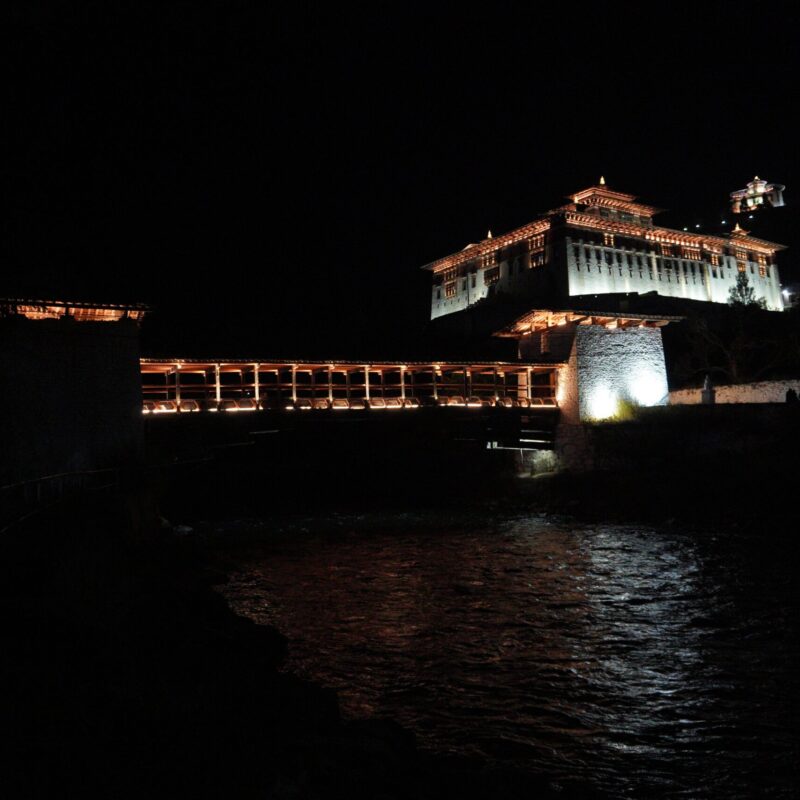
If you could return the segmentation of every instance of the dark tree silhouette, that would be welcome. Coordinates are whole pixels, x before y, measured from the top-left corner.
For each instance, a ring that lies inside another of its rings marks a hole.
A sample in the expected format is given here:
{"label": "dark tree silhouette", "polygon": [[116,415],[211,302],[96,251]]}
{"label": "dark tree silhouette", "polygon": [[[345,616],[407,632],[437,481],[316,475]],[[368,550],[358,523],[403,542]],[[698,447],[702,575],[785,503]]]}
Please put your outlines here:
{"label": "dark tree silhouette", "polygon": [[679,347],[681,351],[673,373],[679,383],[698,385],[706,374],[710,374],[715,383],[743,383],[797,375],[800,371],[800,314],[791,311],[782,313],[766,311],[757,303],[738,302],[689,316],[684,324]]}
{"label": "dark tree silhouette", "polygon": [[755,291],[750,283],[746,272],[743,271],[738,273],[735,286],[730,288],[728,303],[733,306],[752,306],[764,309],[766,308],[766,301],[762,298],[756,298]]}

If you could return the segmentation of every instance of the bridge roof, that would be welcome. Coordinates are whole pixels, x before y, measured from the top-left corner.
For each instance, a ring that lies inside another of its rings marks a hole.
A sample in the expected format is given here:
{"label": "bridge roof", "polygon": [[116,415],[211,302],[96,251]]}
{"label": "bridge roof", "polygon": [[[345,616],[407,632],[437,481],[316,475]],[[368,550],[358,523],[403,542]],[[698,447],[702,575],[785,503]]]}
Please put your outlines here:
{"label": "bridge roof", "polygon": [[236,360],[226,359],[167,359],[141,358],[140,363],[143,372],[170,372],[177,368],[188,371],[195,369],[211,369],[219,365],[222,371],[238,371],[242,369],[251,369],[257,364],[261,370],[280,369],[295,367],[300,370],[318,369],[353,370],[368,368],[378,370],[453,368],[485,369],[524,370],[529,368],[550,369],[554,368],[554,363],[545,361],[474,361],[470,360],[454,361],[423,361],[373,362],[352,360],[281,360],[257,358]]}

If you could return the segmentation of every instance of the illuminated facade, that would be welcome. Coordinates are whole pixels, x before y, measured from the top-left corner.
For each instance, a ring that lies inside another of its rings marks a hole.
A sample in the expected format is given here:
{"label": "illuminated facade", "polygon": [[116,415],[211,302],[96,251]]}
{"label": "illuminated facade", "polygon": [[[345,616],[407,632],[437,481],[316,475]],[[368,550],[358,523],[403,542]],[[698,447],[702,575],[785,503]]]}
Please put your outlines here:
{"label": "illuminated facade", "polygon": [[753,180],[747,184],[746,188],[731,193],[731,211],[736,214],[755,211],[767,207],[784,207],[783,193],[785,186],[780,184],[768,182],[755,176]]}
{"label": "illuminated facade", "polygon": [[784,246],[752,237],[738,226],[729,236],[715,236],[655,226],[653,219],[660,209],[636,202],[637,197],[608,189],[602,177],[599,184],[571,195],[569,203],[552,210],[532,222],[500,236],[488,238],[423,267],[433,273],[431,319],[469,308],[479,301],[499,295],[517,295],[536,300],[601,294],[646,293],[707,302],[727,303],[738,274],[745,271],[757,298],[763,298],[768,308],[781,311],[784,307],[775,255]]}

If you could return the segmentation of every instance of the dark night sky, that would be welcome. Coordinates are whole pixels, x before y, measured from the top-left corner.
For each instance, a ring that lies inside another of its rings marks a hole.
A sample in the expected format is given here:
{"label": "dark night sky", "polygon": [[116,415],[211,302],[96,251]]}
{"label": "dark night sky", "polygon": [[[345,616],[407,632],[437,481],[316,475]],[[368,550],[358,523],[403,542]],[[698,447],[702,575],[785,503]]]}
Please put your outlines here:
{"label": "dark night sky", "polygon": [[[485,236],[520,225],[605,174],[610,187],[639,194],[644,201],[674,210],[661,221],[680,227],[698,222],[715,233],[730,193],[756,174],[786,184],[789,207],[750,223],[754,233],[800,247],[795,202],[800,202],[796,154],[796,20],[778,3],[635,4],[601,3],[543,12],[538,5],[484,4],[480,13],[441,3],[440,12],[409,4],[276,4],[227,2],[101,3],[17,3],[3,12],[10,66],[4,72],[5,96],[0,294],[150,302],[157,309],[143,329],[149,354],[311,357],[359,357],[378,347],[401,350],[426,319],[429,277],[417,267]],[[783,257],[783,281],[800,278],[793,250]]]}

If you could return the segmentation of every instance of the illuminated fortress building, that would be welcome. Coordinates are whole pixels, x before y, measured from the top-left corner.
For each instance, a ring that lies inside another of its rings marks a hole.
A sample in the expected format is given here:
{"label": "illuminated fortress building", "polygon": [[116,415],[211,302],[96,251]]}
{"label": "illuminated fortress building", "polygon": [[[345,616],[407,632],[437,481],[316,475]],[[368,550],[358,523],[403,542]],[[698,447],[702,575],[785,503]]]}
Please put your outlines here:
{"label": "illuminated fortress building", "polygon": [[676,230],[655,225],[652,218],[661,210],[638,202],[636,196],[609,189],[601,177],[599,184],[571,195],[569,203],[552,210],[532,222],[500,236],[490,237],[423,267],[433,273],[431,319],[461,311],[485,299],[505,295],[536,300],[592,295],[631,293],[643,295],[649,293],[697,301],[727,303],[739,273],[746,273],[757,298],[763,298],[768,309],[784,310],[775,254],[784,246],[750,236],[738,226],[728,237]]}

